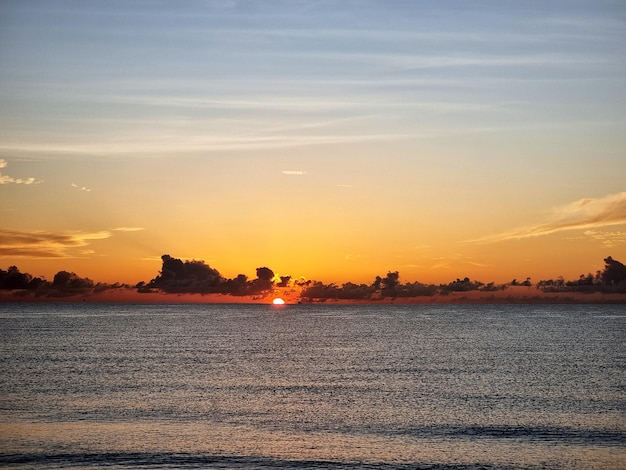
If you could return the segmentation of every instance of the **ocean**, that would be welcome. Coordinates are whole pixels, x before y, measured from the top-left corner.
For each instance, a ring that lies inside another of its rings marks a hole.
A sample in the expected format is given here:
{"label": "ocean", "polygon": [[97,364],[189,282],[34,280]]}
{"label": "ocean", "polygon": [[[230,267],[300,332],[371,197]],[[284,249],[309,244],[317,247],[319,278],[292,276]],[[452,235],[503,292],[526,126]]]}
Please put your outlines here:
{"label": "ocean", "polygon": [[623,305],[292,305],[278,307],[267,305],[166,304],[0,303],[0,466],[4,468],[92,468],[349,469],[626,469],[626,311]]}

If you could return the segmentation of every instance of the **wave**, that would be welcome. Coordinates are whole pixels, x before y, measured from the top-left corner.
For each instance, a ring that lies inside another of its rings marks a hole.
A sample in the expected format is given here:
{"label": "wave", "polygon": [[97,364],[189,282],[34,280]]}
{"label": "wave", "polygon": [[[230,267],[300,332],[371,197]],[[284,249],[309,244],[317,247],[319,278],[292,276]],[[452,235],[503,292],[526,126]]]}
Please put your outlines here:
{"label": "wave", "polygon": [[580,429],[568,427],[533,426],[487,426],[472,425],[468,426],[427,426],[384,431],[386,435],[405,436],[424,438],[463,438],[474,439],[481,438],[526,440],[548,442],[558,442],[571,445],[624,446],[626,442],[626,431],[607,429]]}
{"label": "wave", "polygon": [[420,470],[529,470],[537,467],[495,466],[487,463],[455,464],[425,463],[346,462],[327,460],[291,460],[254,456],[241,456],[171,453],[143,453],[46,453],[0,454],[0,465],[4,468],[45,468],[49,469],[60,468],[95,468],[99,467],[116,468],[143,468],[148,469],[171,468],[180,468],[259,469],[300,469],[319,470],[323,469],[336,470],[407,470],[411,469]]}

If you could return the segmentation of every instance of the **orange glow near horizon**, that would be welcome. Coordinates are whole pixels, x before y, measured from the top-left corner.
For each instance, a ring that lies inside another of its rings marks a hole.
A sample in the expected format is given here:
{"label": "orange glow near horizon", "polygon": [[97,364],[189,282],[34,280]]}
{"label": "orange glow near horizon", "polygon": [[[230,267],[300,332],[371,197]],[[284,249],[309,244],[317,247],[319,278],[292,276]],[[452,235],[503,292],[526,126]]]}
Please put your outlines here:
{"label": "orange glow near horizon", "polygon": [[[371,285],[377,276],[385,276],[387,272],[399,271],[401,282],[446,283],[465,277],[484,282],[506,283],[514,279],[523,280],[528,276],[535,282],[544,279],[554,279],[561,276],[568,280],[577,279],[580,274],[594,273],[604,267],[603,259],[608,256],[624,262],[626,257],[622,247],[598,247],[593,241],[581,236],[565,237],[561,234],[553,234],[546,237],[507,241],[491,244],[462,245],[452,242],[437,245],[431,240],[431,246],[415,249],[406,242],[398,242],[393,249],[384,251],[368,246],[367,239],[357,240],[351,245],[358,248],[355,255],[345,255],[338,249],[325,251],[324,245],[319,246],[319,251],[309,250],[304,256],[294,257],[288,254],[296,252],[296,246],[281,250],[277,244],[254,253],[254,249],[240,253],[228,250],[220,256],[204,255],[206,248],[200,243],[165,251],[172,256],[186,260],[202,260],[228,278],[234,278],[242,272],[251,280],[256,276],[255,269],[262,266],[272,269],[277,276],[292,276],[293,280],[309,280],[340,284],[348,282]],[[141,281],[148,282],[159,275],[162,267],[160,256],[141,257],[122,246],[113,238],[109,240],[94,240],[90,246],[98,253],[55,258],[3,257],[0,261],[0,270],[15,265],[23,272],[52,281],[55,274],[62,270],[73,272],[82,277],[88,277],[95,282],[135,284]],[[313,240],[316,236],[313,231],[309,237]],[[145,233],[143,237],[147,238],[152,235]],[[304,236],[299,240],[304,243]]]}
{"label": "orange glow near horizon", "polygon": [[[607,256],[626,262],[626,172],[623,91],[624,52],[608,45],[624,42],[622,28],[611,27],[624,10],[608,1],[596,6],[574,5],[566,11],[568,21],[544,21],[565,14],[545,1],[521,15],[513,3],[497,9],[479,8],[461,18],[453,5],[422,6],[417,2],[336,2],[335,8],[310,8],[306,2],[285,2],[262,9],[233,8],[228,2],[189,2],[181,7],[180,21],[163,23],[170,13],[168,2],[147,8],[119,2],[103,13],[94,1],[56,9],[54,16],[37,2],[7,2],[0,26],[11,26],[0,42],[0,99],[12,104],[0,109],[0,270],[16,265],[21,272],[50,280],[62,270],[99,283],[145,284],[160,275],[162,255],[204,262],[226,279],[253,280],[259,267],[267,267],[279,276],[338,284],[372,284],[377,277],[398,271],[401,283],[443,284],[466,278],[486,283],[563,278],[570,281],[601,269]],[[152,37],[164,27],[171,41],[160,50]],[[194,47],[200,30],[208,34],[200,47]],[[142,22],[121,21],[141,12]],[[276,291],[290,304],[295,296]]]}

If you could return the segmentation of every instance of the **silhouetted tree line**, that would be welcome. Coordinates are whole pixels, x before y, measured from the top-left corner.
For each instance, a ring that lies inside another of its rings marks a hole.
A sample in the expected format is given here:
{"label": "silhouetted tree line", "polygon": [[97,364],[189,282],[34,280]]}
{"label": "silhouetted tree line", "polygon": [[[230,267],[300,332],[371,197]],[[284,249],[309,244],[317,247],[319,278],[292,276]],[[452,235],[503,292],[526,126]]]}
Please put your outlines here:
{"label": "silhouetted tree line", "polygon": [[[458,278],[450,283],[437,285],[414,282],[401,283],[398,271],[389,271],[385,277],[377,276],[371,284],[357,284],[350,282],[340,285],[308,280],[294,280],[289,276],[281,276],[279,282],[270,268],[262,267],[256,269],[256,279],[250,280],[242,273],[232,279],[225,278],[219,272],[202,261],[183,261],[166,254],[162,256],[162,268],[158,275],[148,283],[140,282],[135,287],[140,292],[151,292],[157,290],[168,293],[216,293],[237,296],[264,295],[276,288],[295,286],[301,289],[300,297],[305,301],[332,299],[361,300],[445,295],[455,292],[504,290],[509,286],[533,286],[529,278],[520,283],[515,279],[508,284],[498,285],[492,282],[487,284],[467,278]],[[0,289],[26,291],[45,296],[59,296],[83,294],[130,286],[117,283],[113,284],[95,283],[88,278],[83,278],[72,272],[58,271],[51,282],[22,272],[14,265],[5,270],[0,269]],[[576,280],[565,281],[562,277],[539,281],[536,287],[545,292],[591,292],[626,293],[626,265],[610,257],[604,258],[605,268],[595,274],[583,274]]]}
{"label": "silhouetted tree line", "polygon": [[377,276],[371,284],[356,284],[349,282],[339,286],[335,284],[325,284],[321,282],[311,282],[302,290],[301,297],[308,302],[317,299],[341,299],[364,300],[374,300],[386,298],[402,298],[441,295],[447,295],[453,292],[482,291],[493,291],[506,288],[506,284],[498,286],[493,282],[486,284],[479,281],[473,281],[467,277],[463,279],[457,279],[447,284],[436,285],[414,282],[400,283],[399,271],[389,272],[385,277]]}
{"label": "silhouetted tree line", "polygon": [[565,281],[562,277],[556,279],[542,280],[537,283],[537,287],[545,292],[607,292],[626,293],[626,266],[610,256],[604,259],[605,265],[604,269],[600,270],[595,273],[581,274],[578,280]]}
{"label": "silhouetted tree line", "polygon": [[0,268],[0,289],[31,291],[38,295],[53,297],[56,296],[64,296],[123,287],[130,287],[117,283],[112,285],[100,283],[94,283],[90,278],[83,278],[72,272],[64,271],[60,271],[55,274],[52,283],[40,277],[34,277],[27,273],[22,273],[17,266],[11,266],[5,271]]}
{"label": "silhouetted tree line", "polygon": [[21,273],[17,267],[18,266],[10,266],[7,271],[0,269],[0,288],[5,289],[37,289],[43,286],[47,282],[43,279],[38,277],[34,277],[27,273]]}
{"label": "silhouetted tree line", "polygon": [[339,286],[335,284],[325,284],[321,282],[312,282],[303,289],[300,296],[306,301],[310,301],[314,299],[339,299],[362,300],[372,300],[384,298],[431,296],[437,292],[437,286],[424,284],[417,282],[402,284],[399,281],[399,274],[396,270],[395,272],[388,272],[385,277],[376,276],[375,280],[370,284],[355,284],[350,281]]}
{"label": "silhouetted tree line", "polygon": [[[202,261],[183,261],[166,254],[162,256],[162,268],[159,274],[148,283],[140,283],[138,287],[140,292],[149,292],[155,289],[170,293],[201,293],[205,294],[212,293],[226,294],[235,296],[258,295],[272,290],[274,286],[274,272],[266,267],[256,268],[257,278],[249,281],[246,275],[240,274],[232,279],[225,278],[219,272]],[[282,277],[277,285],[289,283],[290,277]]]}

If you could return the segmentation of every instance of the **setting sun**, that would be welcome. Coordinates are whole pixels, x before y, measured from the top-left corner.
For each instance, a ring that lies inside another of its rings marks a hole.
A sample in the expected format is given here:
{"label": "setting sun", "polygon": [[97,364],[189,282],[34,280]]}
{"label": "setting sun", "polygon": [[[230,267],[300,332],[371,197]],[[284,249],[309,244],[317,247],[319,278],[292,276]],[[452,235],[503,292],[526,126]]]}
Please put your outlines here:
{"label": "setting sun", "polygon": [[140,467],[156,460],[162,467],[323,468],[622,468],[626,470],[624,347],[626,327],[626,49],[626,21],[626,0],[415,1],[401,0],[306,0],[121,1],[75,0],[36,1],[0,0],[0,469],[22,461],[35,470],[56,467]]}

